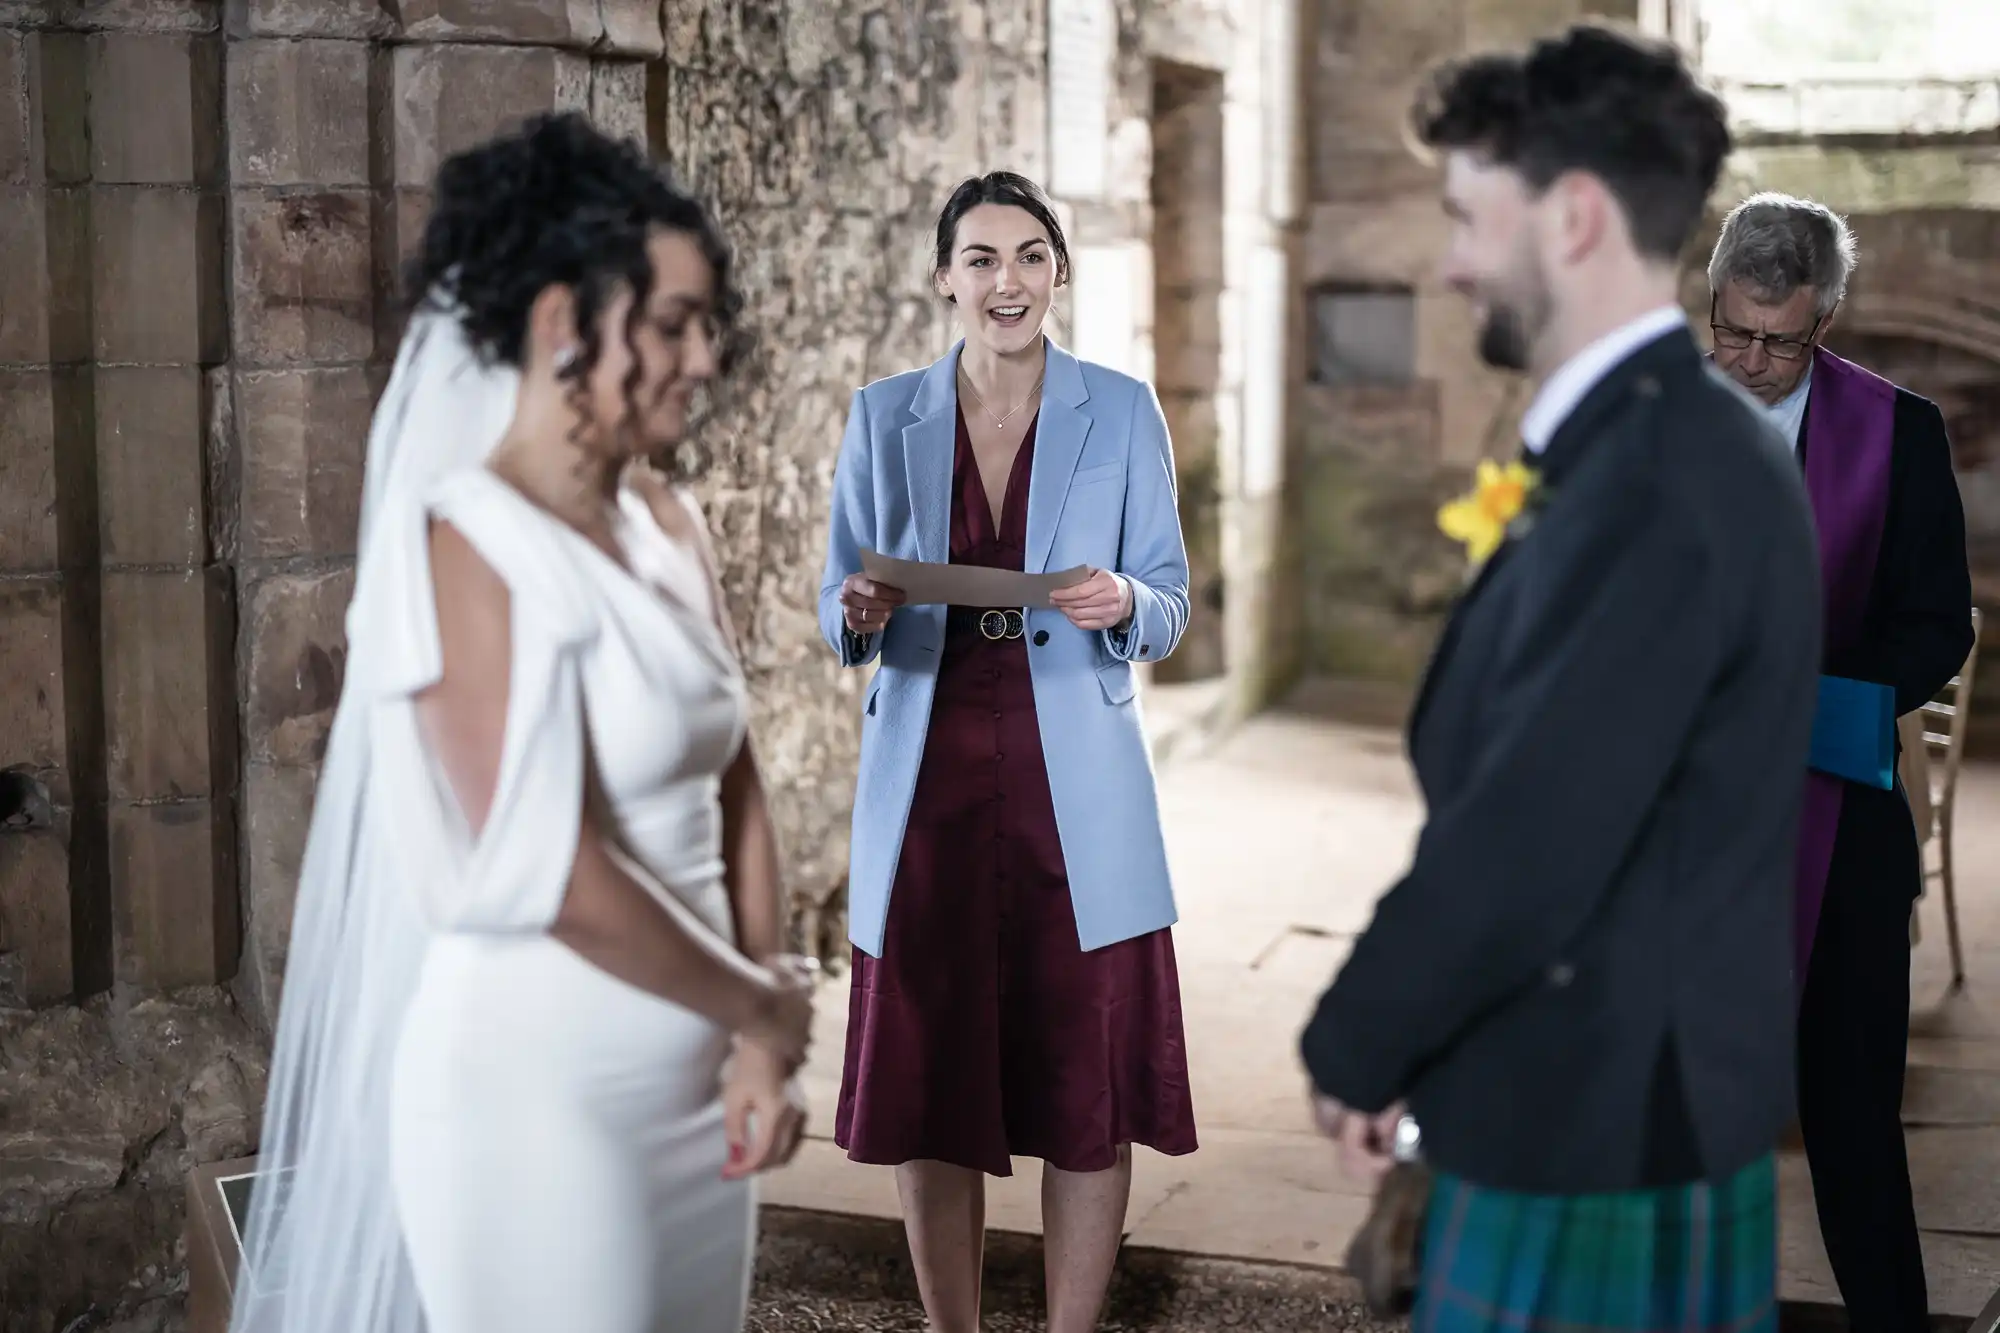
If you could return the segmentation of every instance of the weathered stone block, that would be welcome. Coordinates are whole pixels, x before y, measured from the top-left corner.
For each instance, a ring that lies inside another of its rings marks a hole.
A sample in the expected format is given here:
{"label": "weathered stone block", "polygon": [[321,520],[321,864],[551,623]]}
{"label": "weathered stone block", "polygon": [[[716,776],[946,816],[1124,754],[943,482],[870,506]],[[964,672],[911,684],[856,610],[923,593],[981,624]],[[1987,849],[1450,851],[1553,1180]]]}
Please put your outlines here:
{"label": "weathered stone block", "polygon": [[438,45],[397,47],[391,55],[390,93],[383,108],[393,119],[384,137],[393,147],[393,185],[428,189],[444,159],[511,129],[534,114],[561,109],[589,110],[592,65],[587,57],[544,47]]}
{"label": "weathered stone block", "polygon": [[343,616],[352,594],[353,578],[351,568],[316,574],[279,574],[258,580],[243,589],[245,755],[248,762],[291,767],[316,766],[323,754],[344,675],[346,651]]}
{"label": "weathered stone block", "polygon": [[1153,380],[1162,393],[1178,390],[1192,392],[1212,391],[1218,387],[1223,338],[1220,323],[1223,311],[1222,292],[1219,285],[1205,289],[1161,292],[1156,305],[1154,330],[1158,353]]}
{"label": "weathered stone block", "polygon": [[93,342],[98,361],[152,363],[199,363],[222,360],[226,346],[221,277],[223,232],[222,200],[217,196],[194,191],[125,186],[93,187],[90,192]]}
{"label": "weathered stone block", "polygon": [[[606,29],[596,0],[403,0],[400,7],[405,37],[430,41],[496,41],[554,46],[590,47],[598,42]],[[634,26],[628,20],[622,27]]]}
{"label": "weathered stone block", "polygon": [[985,21],[984,39],[989,48],[1028,60],[1045,57],[1048,39],[1047,28],[1048,4],[1035,0],[987,0],[983,6]]}
{"label": "weathered stone block", "polygon": [[666,63],[673,68],[690,69],[701,65],[705,54],[702,29],[712,11],[701,4],[669,3],[664,6],[663,23]]}
{"label": "weathered stone block", "polygon": [[113,800],[138,801],[204,797],[232,790],[235,765],[235,711],[229,674],[232,661],[233,629],[227,569],[168,571],[111,570],[104,573],[102,619],[108,784]]}
{"label": "weathered stone block", "polygon": [[203,442],[206,420],[202,371],[196,366],[154,367],[105,367],[96,369],[96,443],[103,560],[108,564],[199,565],[206,556]]}
{"label": "weathered stone block", "polygon": [[38,149],[39,129],[32,116],[28,82],[29,69],[34,57],[28,46],[37,40],[36,35],[17,29],[0,30],[0,184],[18,185],[27,183],[40,156]]}
{"label": "weathered stone block", "polygon": [[45,31],[29,35],[24,48],[30,154],[30,177],[54,184],[79,184],[88,180],[91,157],[88,108],[88,36],[75,32]]}
{"label": "weathered stone block", "polygon": [[241,842],[245,859],[242,890],[245,918],[245,943],[240,984],[255,1011],[267,1021],[275,1017],[288,953],[296,894],[317,784],[317,769],[253,763],[245,770]]}
{"label": "weathered stone block", "polygon": [[[64,589],[60,578],[43,578],[0,581],[0,680],[8,684],[0,693],[0,737],[4,737],[5,766],[58,771],[68,768],[68,673],[65,669]],[[67,801],[67,791],[54,791],[57,801]]]}
{"label": "weathered stone block", "polygon": [[240,541],[243,556],[252,559],[283,556],[352,554],[359,517],[362,471],[376,386],[370,371],[357,367],[244,373],[237,381],[242,488]]}
{"label": "weathered stone block", "polygon": [[665,44],[662,5],[658,0],[599,0],[598,8],[603,30],[598,49],[610,53],[656,59],[665,53]]}
{"label": "weathered stone block", "polygon": [[0,570],[26,572],[82,569],[95,563],[98,550],[92,376],[88,368],[71,366],[44,372],[0,372]]}
{"label": "weathered stone block", "polygon": [[396,30],[393,15],[377,0],[227,0],[227,24],[230,34],[243,37],[281,37],[369,39],[389,36]]}
{"label": "weathered stone block", "polygon": [[93,180],[102,184],[210,184],[220,175],[222,54],[219,37],[111,31],[90,36],[88,62]]}
{"label": "weathered stone block", "polygon": [[54,391],[48,371],[0,372],[0,571],[51,571],[59,567],[58,546],[57,436]]}
{"label": "weathered stone block", "polygon": [[120,983],[159,990],[218,983],[234,973],[238,941],[234,833],[228,805],[203,798],[142,805],[114,805],[109,815],[115,977]]}
{"label": "weathered stone block", "polygon": [[29,363],[83,361],[90,356],[89,202],[83,191],[0,186],[0,274],[0,362]]}
{"label": "weathered stone block", "polygon": [[1014,170],[1039,181],[1046,179],[1048,170],[1047,95],[1031,66],[1004,63],[992,57],[980,83],[983,105],[978,124],[982,142],[982,161],[992,168]]}
{"label": "weathered stone block", "polygon": [[369,197],[359,190],[286,195],[241,189],[233,195],[236,353],[240,364],[263,365],[319,361],[353,361],[368,358],[374,345],[371,235]]}
{"label": "weathered stone block", "polygon": [[358,42],[245,40],[231,46],[228,75],[231,175],[236,185],[275,185],[366,186],[369,182],[369,47]]}
{"label": "weathered stone block", "polygon": [[55,11],[57,25],[80,29],[111,29],[177,33],[210,33],[219,29],[221,0],[42,0]]}
{"label": "weathered stone block", "polygon": [[376,293],[376,355],[382,362],[393,362],[406,322],[408,301],[405,289],[405,267],[421,246],[425,224],[431,211],[431,195],[428,189],[405,188],[380,193],[374,197],[372,210],[377,230],[374,249]]}
{"label": "weathered stone block", "polygon": [[0,837],[0,1007],[39,1006],[67,998],[73,991],[70,896],[71,858],[67,839],[54,828]]}
{"label": "weathered stone block", "polygon": [[647,109],[647,66],[642,62],[630,60],[600,60],[593,63],[589,115],[594,124],[605,133],[646,146],[648,142]]}

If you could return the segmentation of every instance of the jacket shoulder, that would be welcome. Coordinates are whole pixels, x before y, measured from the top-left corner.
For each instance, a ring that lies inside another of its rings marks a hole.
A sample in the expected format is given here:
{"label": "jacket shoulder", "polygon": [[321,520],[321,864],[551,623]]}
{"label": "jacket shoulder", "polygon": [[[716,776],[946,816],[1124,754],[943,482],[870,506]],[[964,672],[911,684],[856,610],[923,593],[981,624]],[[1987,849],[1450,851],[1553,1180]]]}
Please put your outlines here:
{"label": "jacket shoulder", "polygon": [[1666,453],[1667,473],[1699,486],[1720,477],[1752,486],[1798,484],[1798,468],[1791,446],[1754,397],[1721,372],[1705,364],[1688,376],[1683,390],[1666,398],[1666,429],[1660,433],[1659,443]]}
{"label": "jacket shoulder", "polygon": [[900,409],[907,409],[914,398],[927,372],[927,366],[904,371],[872,381],[859,389],[859,395],[866,403],[871,415],[878,420],[887,419],[888,414]]}
{"label": "jacket shoulder", "polygon": [[1712,366],[1704,365],[1665,399],[1664,418],[1654,440],[1652,473],[1659,497],[1689,531],[1703,533],[1702,543],[1737,553],[1783,539],[1816,552],[1803,476],[1791,444],[1754,398]]}
{"label": "jacket shoulder", "polygon": [[1137,401],[1150,390],[1149,382],[1103,364],[1078,358],[1077,365],[1090,397],[1117,404],[1129,404]]}

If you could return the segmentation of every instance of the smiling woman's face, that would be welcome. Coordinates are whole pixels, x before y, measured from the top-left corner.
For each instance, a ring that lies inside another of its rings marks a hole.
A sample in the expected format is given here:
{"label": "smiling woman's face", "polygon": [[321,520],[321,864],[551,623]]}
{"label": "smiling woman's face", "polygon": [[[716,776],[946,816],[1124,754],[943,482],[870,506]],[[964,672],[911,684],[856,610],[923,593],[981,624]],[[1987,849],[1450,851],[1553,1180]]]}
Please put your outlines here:
{"label": "smiling woman's face", "polygon": [[939,292],[954,299],[956,312],[968,342],[976,342],[1003,356],[1031,347],[1042,329],[1055,288],[1059,285],[1055,255],[1046,229],[1025,209],[1003,204],[982,204],[970,209],[959,222],[948,266],[935,275]]}

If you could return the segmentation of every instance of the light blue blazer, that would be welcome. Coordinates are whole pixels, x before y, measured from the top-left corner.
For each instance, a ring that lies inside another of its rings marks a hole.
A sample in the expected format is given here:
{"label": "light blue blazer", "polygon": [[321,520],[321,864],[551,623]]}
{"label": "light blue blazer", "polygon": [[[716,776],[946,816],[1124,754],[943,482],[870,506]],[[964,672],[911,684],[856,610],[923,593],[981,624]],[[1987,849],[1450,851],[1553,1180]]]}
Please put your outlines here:
{"label": "light blue blazer", "polygon": [[[1092,950],[1172,925],[1177,917],[1163,842],[1151,756],[1135,692],[1132,662],[1161,660],[1174,650],[1187,624],[1189,574],[1177,508],[1175,469],[1165,421],[1152,386],[1103,366],[1080,361],[1050,341],[1028,501],[1026,571],[1034,574],[1084,564],[1116,573],[1132,587],[1133,615],[1125,633],[1080,631],[1055,609],[1028,610],[1025,633],[1043,750],[1082,949]],[[861,570],[862,546],[902,559],[948,562],[960,343],[934,365],[874,382],[855,393],[836,469],[828,550],[819,602],[821,633],[848,667],[880,661],[865,697],[849,876],[850,941],[870,956],[881,956],[891,892],[926,738],[945,633],[945,606],[901,607],[879,635],[848,632],[837,596],[846,577]]]}

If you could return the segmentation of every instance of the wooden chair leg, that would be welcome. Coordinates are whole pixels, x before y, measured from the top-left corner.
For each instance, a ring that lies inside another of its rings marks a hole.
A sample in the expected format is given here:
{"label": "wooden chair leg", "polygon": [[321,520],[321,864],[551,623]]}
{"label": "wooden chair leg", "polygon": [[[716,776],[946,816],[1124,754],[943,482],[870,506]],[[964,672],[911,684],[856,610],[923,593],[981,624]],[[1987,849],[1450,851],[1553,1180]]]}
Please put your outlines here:
{"label": "wooden chair leg", "polygon": [[1996,1291],[1983,1308],[1972,1320],[1966,1333],[1996,1333],[2000,1328],[2000,1291]]}

